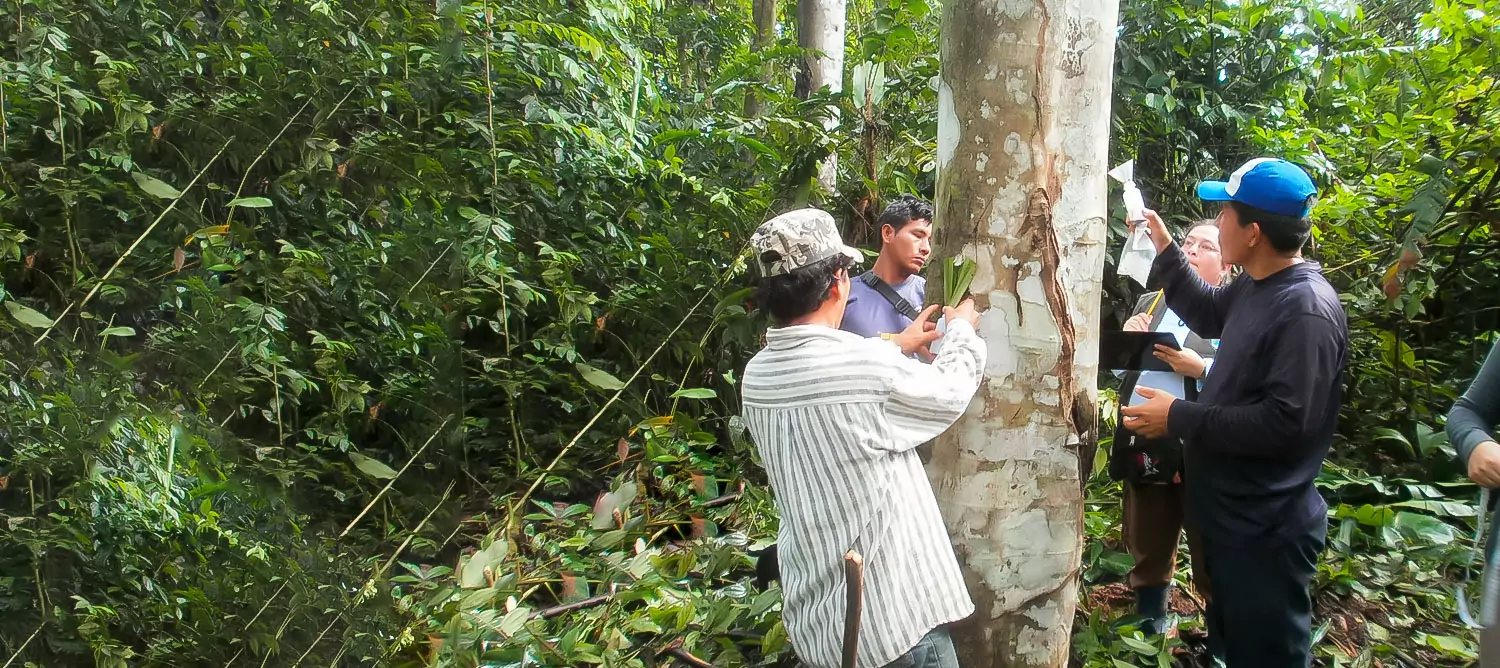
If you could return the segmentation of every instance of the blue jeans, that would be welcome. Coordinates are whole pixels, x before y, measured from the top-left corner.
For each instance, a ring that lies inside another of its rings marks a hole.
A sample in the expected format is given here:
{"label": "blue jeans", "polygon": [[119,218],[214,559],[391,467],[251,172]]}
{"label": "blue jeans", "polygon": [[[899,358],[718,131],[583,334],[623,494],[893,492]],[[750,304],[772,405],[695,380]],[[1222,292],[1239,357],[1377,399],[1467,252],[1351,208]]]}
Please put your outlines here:
{"label": "blue jeans", "polygon": [[930,632],[909,651],[891,663],[886,664],[885,668],[959,668],[956,652],[950,636],[946,629],[938,628]]}

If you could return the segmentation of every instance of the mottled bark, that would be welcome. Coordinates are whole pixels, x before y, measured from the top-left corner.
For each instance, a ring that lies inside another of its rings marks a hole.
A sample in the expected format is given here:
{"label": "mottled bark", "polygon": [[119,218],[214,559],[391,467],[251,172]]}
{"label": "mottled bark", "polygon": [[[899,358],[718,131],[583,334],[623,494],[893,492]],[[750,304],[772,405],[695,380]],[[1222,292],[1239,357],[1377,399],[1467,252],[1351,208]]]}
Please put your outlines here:
{"label": "mottled bark", "polygon": [[[752,21],[755,28],[751,49],[753,53],[764,53],[775,40],[777,9],[777,0],[752,0]],[[749,118],[759,117],[764,112],[764,103],[752,89],[746,96],[745,107],[745,116]],[[771,67],[767,64],[761,66],[759,81],[766,84],[771,78]]]}
{"label": "mottled bark", "polygon": [[[1110,91],[1117,0],[952,0],[944,4],[939,115],[936,255],[962,255],[980,264],[971,290],[983,312],[979,329],[990,350],[985,383],[965,417],[936,443],[929,470],[978,612],[955,631],[965,666],[1066,666],[1081,558],[1082,478],[1089,467],[1096,438],[1096,390],[1098,315],[1104,257]],[[941,275],[929,276],[929,301],[942,286]]]}
{"label": "mottled bark", "polygon": [[[798,45],[810,52],[804,66],[797,93],[803,97],[826,88],[834,92],[842,91],[844,54],[846,8],[844,0],[798,0]],[[819,166],[818,181],[825,192],[832,193],[836,187],[836,155],[829,155]],[[838,108],[831,106],[824,113],[824,127],[831,130],[838,125]]]}

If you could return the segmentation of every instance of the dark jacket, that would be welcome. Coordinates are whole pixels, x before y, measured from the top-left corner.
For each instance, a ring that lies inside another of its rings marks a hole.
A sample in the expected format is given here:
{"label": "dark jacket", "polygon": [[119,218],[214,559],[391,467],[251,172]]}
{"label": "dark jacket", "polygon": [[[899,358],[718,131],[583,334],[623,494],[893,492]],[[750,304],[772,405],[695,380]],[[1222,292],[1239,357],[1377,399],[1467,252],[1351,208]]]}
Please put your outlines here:
{"label": "dark jacket", "polygon": [[[1492,348],[1478,373],[1467,390],[1455,403],[1447,417],[1446,430],[1450,442],[1455,446],[1460,461],[1466,468],[1469,459],[1479,444],[1494,439],[1494,426],[1500,423],[1500,341]],[[1500,514],[1492,513],[1489,520],[1486,554],[1493,554],[1496,530],[1500,528]],[[1495,496],[1492,491],[1491,500],[1493,504]]]}
{"label": "dark jacket", "polygon": [[[1123,428],[1123,419],[1117,414],[1116,426],[1109,462],[1109,472],[1113,480],[1136,480],[1141,471],[1137,461],[1141,454],[1154,458],[1154,467],[1170,479],[1182,469],[1181,439],[1170,437],[1159,439],[1147,439]],[[1169,309],[1157,290],[1141,296],[1130,317],[1146,312],[1154,306],[1148,325],[1148,331],[1157,331]],[[1190,331],[1184,346],[1208,360],[1213,359],[1216,348],[1207,340]],[[1139,371],[1127,371],[1123,376],[1119,395],[1122,408],[1134,392],[1140,376]],[[1191,400],[1197,396],[1197,380],[1184,377],[1184,396]],[[1161,482],[1149,478],[1143,482]]]}
{"label": "dark jacket", "polygon": [[1204,538],[1228,545],[1254,542],[1267,548],[1282,540],[1306,535],[1327,521],[1327,507],[1315,484],[1336,431],[1348,356],[1347,320],[1338,295],[1314,262],[1298,263],[1259,280],[1244,274],[1222,288],[1210,287],[1193,270],[1175,243],[1156,258],[1151,278],[1163,288],[1166,302],[1200,335],[1221,338],[1215,364],[1196,402],[1173,402],[1167,423],[1168,433],[1185,439],[1187,520]]}

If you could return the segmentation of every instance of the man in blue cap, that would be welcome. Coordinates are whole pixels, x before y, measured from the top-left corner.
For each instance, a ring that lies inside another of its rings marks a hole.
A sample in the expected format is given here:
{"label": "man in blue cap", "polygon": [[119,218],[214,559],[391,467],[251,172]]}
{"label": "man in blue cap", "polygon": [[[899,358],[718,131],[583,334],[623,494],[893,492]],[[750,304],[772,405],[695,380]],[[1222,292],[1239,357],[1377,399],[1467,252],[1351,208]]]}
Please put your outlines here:
{"label": "man in blue cap", "polygon": [[1244,274],[1223,288],[1208,285],[1195,273],[1156,212],[1145,212],[1158,255],[1152,270],[1152,282],[1161,285],[1166,303],[1201,337],[1221,339],[1216,362],[1196,403],[1147,388],[1136,390],[1147,401],[1122,410],[1125,428],[1147,437],[1175,436],[1183,439],[1187,520],[1201,535],[1208,578],[1214,585],[1206,614],[1211,652],[1231,668],[1304,668],[1311,663],[1311,585],[1327,533],[1326,505],[1314,485],[1335,432],[1348,353],[1347,319],[1338,297],[1318,266],[1300,255],[1312,229],[1308,215],[1317,190],[1304,170],[1285,160],[1258,158],[1237,169],[1228,181],[1206,181],[1197,188],[1201,199],[1224,203],[1217,219],[1223,260],[1241,267]]}

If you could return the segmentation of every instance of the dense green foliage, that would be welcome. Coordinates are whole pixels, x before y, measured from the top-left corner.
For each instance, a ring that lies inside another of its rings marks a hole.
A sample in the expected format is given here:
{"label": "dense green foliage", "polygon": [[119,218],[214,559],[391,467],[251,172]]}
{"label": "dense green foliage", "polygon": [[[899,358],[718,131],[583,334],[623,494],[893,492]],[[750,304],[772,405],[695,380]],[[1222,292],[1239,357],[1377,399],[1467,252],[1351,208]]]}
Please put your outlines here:
{"label": "dense green foliage", "polygon": [[[840,155],[840,190],[825,203],[867,247],[879,198],[932,188],[937,14],[929,2],[851,3],[846,94],[796,99],[793,24],[764,53],[750,50],[749,3],[283,1],[9,0],[0,26],[0,381],[0,655],[21,665],[363,665],[652,664],[676,647],[724,666],[789,661],[776,593],[752,585],[752,550],[774,535],[775,513],[736,414],[735,374],[755,348],[763,321],[748,303],[741,243],[760,219],[813,196],[813,165],[830,150]],[[1323,481],[1338,522],[1320,581],[1320,654],[1348,665],[1463,663],[1473,640],[1453,619],[1452,583],[1468,564],[1469,496],[1441,433],[1441,417],[1486,350],[1500,307],[1497,249],[1500,5],[1492,0],[1392,4],[1342,14],[1321,6],[1154,1],[1122,6],[1112,155],[1134,158],[1148,200],[1177,222],[1202,215],[1190,185],[1265,151],[1312,165],[1324,190],[1314,251],[1345,293],[1357,350],[1340,439]],[[1115,610],[1085,605],[1078,624],[1077,660],[1089,666],[1158,665],[1164,645],[1141,644]],[[1116,489],[1092,481],[1086,587],[1116,579],[1129,562],[1118,553]],[[1107,319],[1138,289],[1110,274]],[[841,126],[827,134],[816,120],[828,103],[841,107]],[[764,102],[763,114],[745,116],[747,93]]]}

